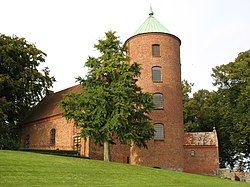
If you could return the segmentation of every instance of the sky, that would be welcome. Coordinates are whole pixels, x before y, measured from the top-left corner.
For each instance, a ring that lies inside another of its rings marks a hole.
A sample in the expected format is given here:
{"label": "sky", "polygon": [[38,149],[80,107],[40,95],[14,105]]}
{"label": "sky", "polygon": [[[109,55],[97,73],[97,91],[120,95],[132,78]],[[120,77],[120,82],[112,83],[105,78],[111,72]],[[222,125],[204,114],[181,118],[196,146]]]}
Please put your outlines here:
{"label": "sky", "polygon": [[96,52],[93,47],[99,39],[103,38],[105,32],[110,30],[116,31],[122,42],[134,34],[140,25],[147,19],[149,11],[150,3],[153,9],[155,18],[182,41],[181,48],[181,57],[182,79],[185,79],[194,84],[193,91],[201,89],[213,90],[212,68],[219,65],[228,63],[234,60],[239,53],[250,49],[250,0],[104,0],[21,0],[0,0],[0,34],[15,35],[19,37],[24,37],[30,43],[35,44],[37,48],[41,50],[47,54],[46,61],[43,66],[49,67],[51,75],[55,77],[56,81],[53,87],[53,91],[58,91],[76,84],[75,77],[79,76],[84,77],[88,70],[83,66],[89,56],[95,56]]}

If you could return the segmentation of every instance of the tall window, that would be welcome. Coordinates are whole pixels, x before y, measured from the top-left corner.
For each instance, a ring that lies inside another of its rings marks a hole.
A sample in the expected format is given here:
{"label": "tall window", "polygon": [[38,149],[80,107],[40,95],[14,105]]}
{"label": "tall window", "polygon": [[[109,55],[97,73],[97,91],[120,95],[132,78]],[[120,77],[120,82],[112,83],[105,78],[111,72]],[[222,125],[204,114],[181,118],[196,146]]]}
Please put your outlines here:
{"label": "tall window", "polygon": [[164,128],[163,124],[154,124],[154,131],[155,129],[154,138],[156,140],[163,140],[164,138]]}
{"label": "tall window", "polygon": [[160,55],[160,45],[158,44],[153,44],[152,47],[152,56],[155,57],[159,57]]}
{"label": "tall window", "polygon": [[51,129],[50,134],[50,145],[53,146],[55,145],[55,141],[56,131],[53,127],[53,129]]}
{"label": "tall window", "polygon": [[153,82],[161,82],[162,80],[162,78],[161,67],[152,67],[152,78]]}
{"label": "tall window", "polygon": [[157,109],[162,109],[163,107],[163,95],[160,93],[155,93],[153,96],[154,108]]}
{"label": "tall window", "polygon": [[30,142],[30,135],[29,134],[25,136],[24,147],[25,148],[29,148]]}

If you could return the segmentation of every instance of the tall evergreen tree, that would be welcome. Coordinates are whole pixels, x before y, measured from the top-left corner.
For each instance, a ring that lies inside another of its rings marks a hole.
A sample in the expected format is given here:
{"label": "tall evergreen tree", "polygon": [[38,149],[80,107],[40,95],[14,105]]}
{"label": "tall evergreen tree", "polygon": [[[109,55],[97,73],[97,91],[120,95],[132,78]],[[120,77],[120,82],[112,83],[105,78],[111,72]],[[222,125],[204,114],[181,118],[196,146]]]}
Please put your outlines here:
{"label": "tall evergreen tree", "polygon": [[87,77],[83,78],[79,77],[78,80],[82,85],[84,89],[83,93],[68,95],[65,100],[61,102],[61,105],[65,110],[64,116],[69,120],[73,120],[76,125],[82,128],[82,136],[91,138],[96,144],[100,144],[104,146],[104,161],[110,161],[109,148],[109,144],[114,142],[117,138],[121,143],[130,145],[133,144],[142,147],[146,147],[146,142],[152,138],[154,134],[154,131],[150,123],[150,119],[148,114],[153,108],[152,95],[148,93],[143,93],[140,87],[136,84],[137,78],[140,74],[140,66],[136,63],[130,65],[124,48],[115,33],[110,31],[106,33],[106,37],[98,42],[98,44],[94,46],[100,53],[100,57],[89,57],[85,65],[89,70]]}

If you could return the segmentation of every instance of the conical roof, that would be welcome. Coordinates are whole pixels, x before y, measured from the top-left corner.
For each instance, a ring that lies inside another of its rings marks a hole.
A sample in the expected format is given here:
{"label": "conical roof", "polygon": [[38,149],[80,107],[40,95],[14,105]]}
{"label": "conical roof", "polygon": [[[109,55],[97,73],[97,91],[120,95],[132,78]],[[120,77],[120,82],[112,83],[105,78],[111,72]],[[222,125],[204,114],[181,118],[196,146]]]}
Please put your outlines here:
{"label": "conical roof", "polygon": [[154,14],[151,8],[150,7],[150,11],[149,16],[144,22],[137,30],[134,35],[145,33],[155,32],[162,33],[166,33],[170,34],[169,30],[165,27],[153,16]]}

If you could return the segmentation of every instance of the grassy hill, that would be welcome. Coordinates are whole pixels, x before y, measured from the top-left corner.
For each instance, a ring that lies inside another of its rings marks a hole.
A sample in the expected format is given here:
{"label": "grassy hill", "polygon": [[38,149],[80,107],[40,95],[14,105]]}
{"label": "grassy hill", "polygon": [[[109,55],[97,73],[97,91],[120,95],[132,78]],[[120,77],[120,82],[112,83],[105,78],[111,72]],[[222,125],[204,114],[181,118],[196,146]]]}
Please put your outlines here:
{"label": "grassy hill", "polygon": [[160,169],[156,169],[145,167],[139,167],[126,164],[112,163],[107,163],[100,161],[77,158],[41,154],[35,153],[16,151],[0,151],[0,186],[81,186],[160,186],[191,186],[189,187],[198,186],[246,186],[248,185],[245,183],[237,182],[204,175],[198,175],[171,171]]}

